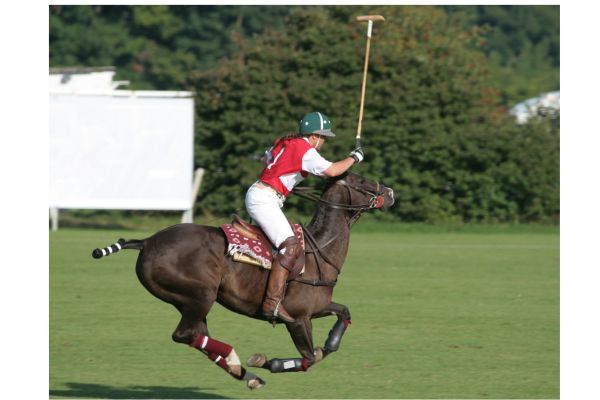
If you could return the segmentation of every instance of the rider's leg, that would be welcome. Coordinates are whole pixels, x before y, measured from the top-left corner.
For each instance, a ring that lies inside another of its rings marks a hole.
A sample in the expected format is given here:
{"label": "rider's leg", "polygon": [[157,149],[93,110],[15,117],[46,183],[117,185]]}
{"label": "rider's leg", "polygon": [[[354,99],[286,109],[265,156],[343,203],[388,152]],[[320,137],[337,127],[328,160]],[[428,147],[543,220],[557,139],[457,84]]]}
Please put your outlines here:
{"label": "rider's leg", "polygon": [[263,306],[263,314],[268,317],[278,317],[286,322],[293,322],[294,320],[281,305],[286,282],[289,272],[299,254],[297,241],[287,219],[281,210],[283,203],[277,196],[270,191],[251,187],[248,191],[246,197],[246,208],[252,219],[259,225],[270,240],[280,252],[275,259],[272,266],[267,287],[267,294]]}
{"label": "rider's leg", "polygon": [[284,292],[289,272],[293,267],[302,250],[301,245],[296,236],[291,236],[284,241],[280,246],[280,252],[272,265],[271,271],[267,287],[267,291],[265,299],[263,303],[263,313],[267,318],[278,317],[286,322],[294,322],[294,318],[290,316],[281,303],[283,300]]}
{"label": "rider's leg", "polygon": [[245,203],[247,211],[254,222],[258,224],[275,248],[279,248],[283,241],[294,234],[285,215],[281,209],[283,206],[283,201],[273,193],[274,192],[252,186],[246,194]]}

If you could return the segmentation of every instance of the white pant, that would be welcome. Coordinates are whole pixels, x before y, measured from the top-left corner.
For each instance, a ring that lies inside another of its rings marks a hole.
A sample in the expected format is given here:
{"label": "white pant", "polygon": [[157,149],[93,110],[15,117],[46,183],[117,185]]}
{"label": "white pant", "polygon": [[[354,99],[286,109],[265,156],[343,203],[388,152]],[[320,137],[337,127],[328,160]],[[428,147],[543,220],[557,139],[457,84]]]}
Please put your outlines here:
{"label": "white pant", "polygon": [[246,194],[245,201],[246,208],[250,216],[263,230],[272,243],[277,248],[286,239],[294,235],[287,219],[281,209],[283,206],[283,201],[271,189],[257,187],[254,183],[248,190]]}

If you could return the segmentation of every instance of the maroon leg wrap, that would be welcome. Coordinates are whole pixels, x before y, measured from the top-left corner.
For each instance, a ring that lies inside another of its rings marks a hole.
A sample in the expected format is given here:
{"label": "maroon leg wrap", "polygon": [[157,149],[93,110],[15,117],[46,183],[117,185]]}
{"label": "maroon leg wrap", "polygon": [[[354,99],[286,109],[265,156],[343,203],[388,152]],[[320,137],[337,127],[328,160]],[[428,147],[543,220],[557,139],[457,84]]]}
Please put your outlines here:
{"label": "maroon leg wrap", "polygon": [[230,345],[200,334],[194,341],[191,346],[200,350],[204,350],[210,353],[214,353],[219,356],[223,357],[227,357],[231,352],[233,348]]}
{"label": "maroon leg wrap", "polygon": [[302,370],[304,371],[308,370],[309,366],[308,361],[308,359],[304,358],[302,360]]}
{"label": "maroon leg wrap", "polygon": [[220,355],[215,353],[209,352],[208,357],[210,359],[216,364],[227,372],[229,372],[229,368],[226,362],[224,357]]}
{"label": "maroon leg wrap", "polygon": [[233,377],[238,380],[242,380],[246,373],[246,370],[242,367],[240,365],[240,376],[236,375],[233,371],[230,371],[230,367],[227,364],[225,358],[217,354],[209,352],[208,354],[208,358],[214,362],[225,371]]}

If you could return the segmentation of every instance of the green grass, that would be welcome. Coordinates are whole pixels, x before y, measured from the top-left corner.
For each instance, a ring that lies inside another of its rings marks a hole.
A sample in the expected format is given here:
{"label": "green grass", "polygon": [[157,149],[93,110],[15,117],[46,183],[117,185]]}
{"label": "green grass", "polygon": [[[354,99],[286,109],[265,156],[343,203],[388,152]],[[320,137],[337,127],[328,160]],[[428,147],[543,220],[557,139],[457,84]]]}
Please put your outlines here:
{"label": "green grass", "polygon": [[[170,336],[179,320],[177,310],[151,296],[138,282],[134,270],[137,251],[125,251],[97,261],[90,257],[92,248],[108,245],[120,237],[143,238],[153,232],[68,229],[50,233],[50,398],[503,398],[559,398],[559,228],[489,227],[435,228],[367,223],[354,230],[349,255],[333,299],[350,307],[352,321],[339,351],[305,373],[272,374],[264,370],[255,370],[268,384],[252,393],[192,348],[172,342]],[[233,345],[243,361],[254,352],[264,352],[271,357],[298,357],[285,328],[238,316],[215,304],[208,318],[210,335]],[[322,345],[335,318],[314,320],[314,345]]]}

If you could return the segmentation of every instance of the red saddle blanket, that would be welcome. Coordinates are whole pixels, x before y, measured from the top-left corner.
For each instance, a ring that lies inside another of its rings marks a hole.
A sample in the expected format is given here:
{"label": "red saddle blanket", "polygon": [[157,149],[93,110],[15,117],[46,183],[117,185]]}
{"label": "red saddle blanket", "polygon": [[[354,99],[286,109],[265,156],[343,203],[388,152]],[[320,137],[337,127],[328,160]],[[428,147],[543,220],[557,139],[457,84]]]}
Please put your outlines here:
{"label": "red saddle blanket", "polygon": [[[228,241],[228,247],[227,254],[233,257],[235,261],[243,262],[254,265],[260,266],[266,269],[270,269],[274,257],[277,253],[277,251],[263,234],[257,238],[248,237],[241,231],[231,224],[222,224],[221,228],[225,234]],[[302,228],[300,224],[293,224],[292,227],[304,250],[304,237]],[[304,272],[304,264],[302,267],[300,274]]]}

